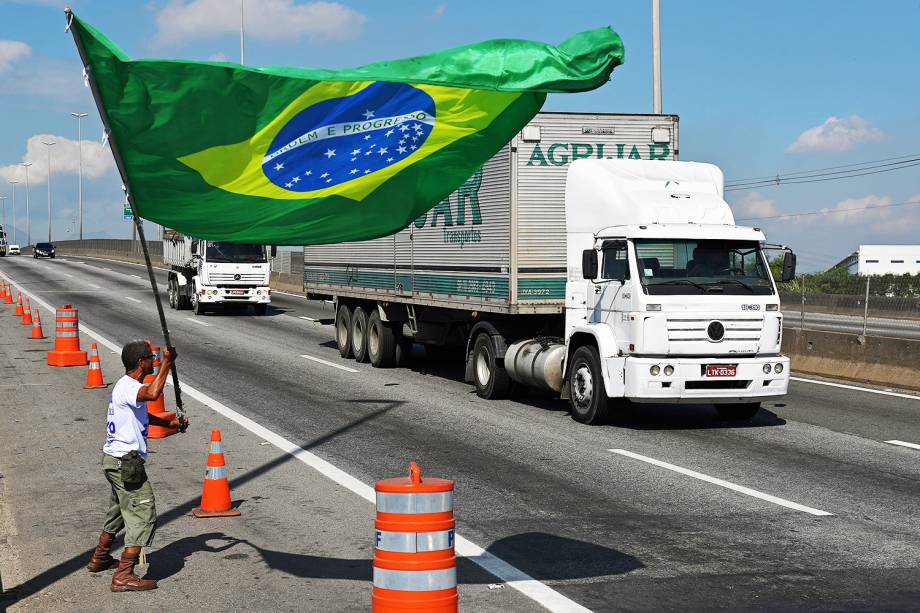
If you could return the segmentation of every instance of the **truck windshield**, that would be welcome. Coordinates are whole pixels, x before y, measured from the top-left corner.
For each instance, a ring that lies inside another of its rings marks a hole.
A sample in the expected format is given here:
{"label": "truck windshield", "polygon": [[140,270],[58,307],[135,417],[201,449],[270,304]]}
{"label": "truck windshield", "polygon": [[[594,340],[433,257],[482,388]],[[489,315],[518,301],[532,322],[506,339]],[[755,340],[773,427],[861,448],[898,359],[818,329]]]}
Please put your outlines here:
{"label": "truck windshield", "polygon": [[264,246],[252,244],[241,244],[226,242],[209,242],[207,245],[207,260],[211,262],[246,263],[262,263],[266,261]]}
{"label": "truck windshield", "polygon": [[716,293],[738,295],[769,295],[773,293],[773,286],[758,243],[754,241],[735,241],[700,239],[638,239],[634,241],[640,278],[646,293],[655,295]]}

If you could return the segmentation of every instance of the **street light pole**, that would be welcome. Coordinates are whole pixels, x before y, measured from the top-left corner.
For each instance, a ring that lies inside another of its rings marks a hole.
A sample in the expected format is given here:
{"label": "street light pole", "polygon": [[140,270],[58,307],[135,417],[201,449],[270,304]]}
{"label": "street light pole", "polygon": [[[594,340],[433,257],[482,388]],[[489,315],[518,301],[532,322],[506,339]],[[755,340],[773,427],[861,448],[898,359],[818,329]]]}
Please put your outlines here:
{"label": "street light pole", "polygon": [[85,113],[78,113],[72,112],[71,115],[77,119],[78,129],[78,146],[79,152],[78,156],[79,160],[79,240],[83,240],[83,179],[82,156],[82,143],[81,120],[89,114]]}
{"label": "street light pole", "polygon": [[653,114],[662,114],[661,66],[660,29],[660,0],[652,0],[652,69],[653,91]]}
{"label": "street light pole", "polygon": [[31,227],[30,204],[30,191],[29,172],[29,168],[33,163],[28,161],[20,164],[25,168],[25,170],[27,193],[27,198],[26,202],[27,206],[27,245],[31,245]]}
{"label": "street light pole", "polygon": [[56,144],[56,141],[43,141],[40,142],[47,147],[48,157],[47,197],[48,199],[48,242],[51,243],[52,239],[52,178],[51,155],[51,147]]}
{"label": "street light pole", "polygon": [[6,220],[5,201],[7,198],[7,196],[0,196],[0,206],[2,206],[2,222],[0,222],[0,225],[2,225],[5,232],[6,228]]}
{"label": "street light pole", "polygon": [[19,181],[15,179],[8,180],[11,185],[12,197],[13,236],[13,244],[18,244],[18,239],[16,231],[16,197],[15,186]]}

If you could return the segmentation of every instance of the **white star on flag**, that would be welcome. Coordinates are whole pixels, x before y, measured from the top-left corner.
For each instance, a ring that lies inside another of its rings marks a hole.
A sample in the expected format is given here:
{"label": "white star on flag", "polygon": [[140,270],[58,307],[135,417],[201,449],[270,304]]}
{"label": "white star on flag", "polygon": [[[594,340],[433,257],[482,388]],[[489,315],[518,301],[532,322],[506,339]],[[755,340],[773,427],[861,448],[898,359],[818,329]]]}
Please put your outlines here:
{"label": "white star on flag", "polygon": [[395,159],[392,157],[388,157],[386,161],[389,162],[391,162]]}
{"label": "white star on flag", "polygon": [[299,183],[300,181],[300,177],[298,176],[296,176],[292,178],[292,182],[295,183]]}
{"label": "white star on flag", "polygon": [[403,146],[401,146],[397,148],[397,152],[401,154],[406,152],[407,148]]}
{"label": "white star on flag", "polygon": [[326,179],[326,183],[331,183],[332,181],[332,179]]}
{"label": "white star on flag", "polygon": [[416,150],[417,148],[417,146],[416,145],[412,145],[410,148],[413,150]]}
{"label": "white star on flag", "polygon": [[329,176],[329,173],[325,172],[321,175],[321,178],[325,178]]}
{"label": "white star on flag", "polygon": [[349,159],[353,162],[357,160],[357,157],[353,157]]}
{"label": "white star on flag", "polygon": [[365,135],[364,140],[368,140],[371,139],[371,135],[369,134],[367,135]]}
{"label": "white star on flag", "polygon": [[284,168],[284,164],[282,163],[277,163],[274,167],[275,170],[278,171],[282,170]]}
{"label": "white star on flag", "polygon": [[386,138],[387,137],[388,137],[394,133],[394,131],[392,128],[385,133]]}
{"label": "white star on flag", "polygon": [[349,173],[353,175],[359,172],[357,168],[353,168]]}
{"label": "white star on flag", "polygon": [[361,150],[357,148],[351,152],[351,155],[357,155],[361,153]]}
{"label": "white star on flag", "polygon": [[363,174],[367,174],[371,171],[369,170],[364,170]]}
{"label": "white star on flag", "polygon": [[374,117],[375,113],[372,111],[368,109],[363,115],[368,120]]}
{"label": "white star on flag", "polygon": [[365,152],[365,156],[368,156],[372,154],[374,152],[371,150],[369,150]]}
{"label": "white star on flag", "polygon": [[303,174],[306,176],[311,176],[312,174],[312,170],[308,170]]}
{"label": "white star on flag", "polygon": [[285,187],[290,188],[293,186],[293,183],[289,182],[285,184]]}
{"label": "white star on flag", "polygon": [[381,147],[380,149],[379,147],[378,153],[382,155],[388,152],[388,149],[385,147]]}
{"label": "white star on flag", "polygon": [[327,149],[327,151],[322,155],[324,155],[329,159],[334,156],[336,155],[336,153],[335,149]]}
{"label": "white star on flag", "polygon": [[399,130],[402,132],[406,132],[409,128],[404,124],[400,124],[399,126]]}

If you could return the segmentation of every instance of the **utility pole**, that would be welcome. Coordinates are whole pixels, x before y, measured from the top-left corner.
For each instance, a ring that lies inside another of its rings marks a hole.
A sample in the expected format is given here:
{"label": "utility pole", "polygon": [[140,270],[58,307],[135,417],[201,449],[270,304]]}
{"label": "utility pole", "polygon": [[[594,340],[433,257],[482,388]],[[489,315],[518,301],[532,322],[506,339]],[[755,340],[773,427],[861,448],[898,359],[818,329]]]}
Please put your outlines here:
{"label": "utility pole", "polygon": [[245,64],[244,51],[244,0],[240,0],[240,63],[241,65]]}
{"label": "utility pole", "polygon": [[12,208],[13,226],[12,224],[13,232],[13,244],[18,244],[16,229],[16,197],[15,186],[19,181],[16,179],[12,179],[8,181],[11,185],[12,197]]}
{"label": "utility pole", "polygon": [[51,147],[56,144],[56,141],[43,141],[41,142],[47,147],[48,157],[47,197],[48,201],[48,242],[51,243],[52,239],[52,178],[51,155]]}
{"label": "utility pole", "polygon": [[27,213],[27,245],[31,245],[31,227],[30,204],[30,191],[29,172],[29,168],[32,164],[32,162],[27,161],[19,164],[25,168],[26,185],[27,191],[26,197]]}
{"label": "utility pole", "polygon": [[[82,155],[82,143],[81,120],[89,114],[85,113],[79,113],[71,112],[71,115],[77,119],[78,130],[79,168],[79,240],[83,240],[83,178]],[[49,167],[49,186],[50,184],[50,165]]]}
{"label": "utility pole", "polygon": [[6,221],[5,200],[9,197],[5,196],[0,196],[0,206],[2,206],[2,221],[0,223],[3,227],[4,233],[6,230]]}
{"label": "utility pole", "polygon": [[652,0],[652,75],[653,113],[658,114],[662,114],[661,66],[660,31],[660,0]]}

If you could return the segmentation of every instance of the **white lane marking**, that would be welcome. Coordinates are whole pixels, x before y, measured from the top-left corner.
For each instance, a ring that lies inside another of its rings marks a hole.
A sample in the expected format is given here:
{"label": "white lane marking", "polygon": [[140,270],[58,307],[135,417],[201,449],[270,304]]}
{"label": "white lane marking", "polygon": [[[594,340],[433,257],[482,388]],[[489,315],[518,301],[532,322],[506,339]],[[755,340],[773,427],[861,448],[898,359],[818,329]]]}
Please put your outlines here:
{"label": "white lane marking", "polygon": [[212,325],[210,324],[205,322],[191,317],[184,318],[188,321],[192,322],[205,327],[209,327]]}
{"label": "white lane marking", "polygon": [[89,284],[88,283],[89,287],[96,289],[101,289],[101,287],[97,285],[93,284]]}
{"label": "white lane marking", "polygon": [[312,322],[316,322],[320,320],[317,320],[317,319],[305,316],[298,316],[300,319]]}
{"label": "white lane marking", "polygon": [[[132,265],[146,268],[146,265],[144,264],[133,262],[119,260],[115,260],[110,258],[104,258],[93,256],[80,256],[89,259],[103,261],[112,262],[120,264]],[[169,272],[170,269],[154,266],[153,267],[154,269]],[[112,269],[104,268],[106,270],[110,270]]]}
{"label": "white lane marking", "polygon": [[141,276],[133,274],[130,274],[128,275],[139,279],[144,279]]}
{"label": "white lane marking", "polygon": [[909,399],[916,400],[920,400],[920,395],[913,395],[874,389],[851,385],[822,381],[806,378],[790,376],[790,380],[834,387],[871,393]]}
{"label": "white lane marking", "polygon": [[[273,444],[329,479],[361,497],[370,503],[375,504],[376,494],[374,489],[341,469],[302,448],[249,418],[244,416],[186,383],[182,383],[182,389],[186,394],[250,431],[255,435]],[[522,593],[553,613],[591,613],[590,610],[575,602],[471,541],[458,534],[455,537],[455,549],[458,554],[467,558],[500,579],[512,588]],[[119,354],[122,347],[81,323],[80,330],[114,352]],[[53,312],[53,307],[30,292],[25,292],[40,304]],[[19,285],[1,270],[0,275],[12,283]],[[167,384],[172,386],[172,380],[167,378]]]}
{"label": "white lane marking", "polygon": [[307,359],[326,365],[348,372],[357,373],[361,371],[337,364],[333,362],[309,355],[305,355],[300,355],[300,357]]}
{"label": "white lane marking", "polygon": [[60,273],[64,276],[68,277],[73,278],[73,275],[72,275],[68,273]]}
{"label": "white lane marking", "polygon": [[111,268],[103,267],[103,270],[112,271],[112,269]]}
{"label": "white lane marking", "polygon": [[911,443],[897,440],[887,440],[886,443],[894,445],[906,447],[908,448],[920,450],[920,444]]}
{"label": "white lane marking", "polygon": [[651,464],[738,492],[788,508],[819,516],[832,516],[833,514],[825,511],[819,510],[736,484],[691,470],[622,449],[609,449],[608,451]]}
{"label": "white lane marking", "polygon": [[136,303],[141,304],[142,302],[141,300],[131,297],[125,296],[124,298],[127,300],[129,300]]}
{"label": "white lane marking", "polygon": [[306,299],[306,296],[302,294],[297,294],[295,293],[278,290],[273,289],[272,292],[274,294],[280,294],[293,297],[297,297],[302,299]]}

